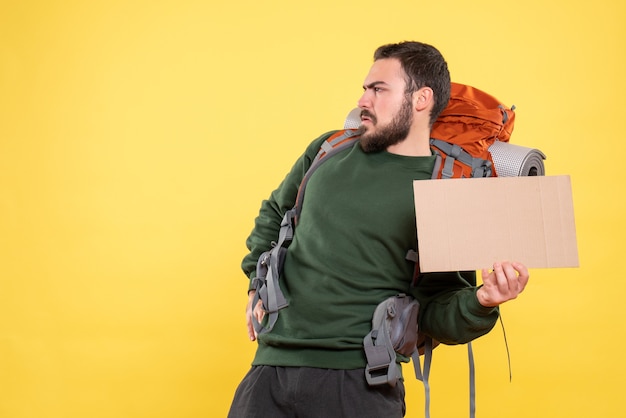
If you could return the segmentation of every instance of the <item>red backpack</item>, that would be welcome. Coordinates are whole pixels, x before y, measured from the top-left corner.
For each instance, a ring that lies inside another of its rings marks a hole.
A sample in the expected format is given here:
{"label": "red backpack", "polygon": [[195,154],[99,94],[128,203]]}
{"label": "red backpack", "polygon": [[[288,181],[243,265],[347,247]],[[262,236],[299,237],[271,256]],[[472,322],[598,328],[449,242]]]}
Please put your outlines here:
{"label": "red backpack", "polygon": [[508,108],[491,95],[473,87],[457,83],[451,83],[451,95],[449,103],[433,125],[431,133],[431,149],[439,156],[432,178],[496,177],[497,175],[489,148],[495,141],[508,142],[513,130],[515,117],[514,107]]}

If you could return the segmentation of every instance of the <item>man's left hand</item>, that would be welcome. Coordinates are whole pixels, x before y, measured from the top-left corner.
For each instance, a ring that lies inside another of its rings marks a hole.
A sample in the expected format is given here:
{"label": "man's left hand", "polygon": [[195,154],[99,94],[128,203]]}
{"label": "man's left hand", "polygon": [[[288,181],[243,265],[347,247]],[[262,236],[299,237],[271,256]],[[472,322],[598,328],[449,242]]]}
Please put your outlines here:
{"label": "man's left hand", "polygon": [[502,262],[500,263],[495,263],[492,271],[485,269],[482,270],[483,285],[478,290],[476,294],[480,304],[486,307],[495,307],[507,301],[514,299],[523,291],[529,280],[529,274],[528,270],[523,264],[516,262]]}

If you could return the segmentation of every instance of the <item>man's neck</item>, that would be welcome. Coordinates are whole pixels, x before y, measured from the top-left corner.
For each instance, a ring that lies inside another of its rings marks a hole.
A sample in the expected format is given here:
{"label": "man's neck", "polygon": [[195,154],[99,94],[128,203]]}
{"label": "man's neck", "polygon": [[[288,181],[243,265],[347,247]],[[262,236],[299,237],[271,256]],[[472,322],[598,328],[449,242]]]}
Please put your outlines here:
{"label": "man's neck", "polygon": [[410,133],[405,139],[398,143],[388,147],[387,150],[389,153],[406,156],[411,156],[415,157],[420,156],[428,156],[432,155],[430,147],[430,131],[423,131],[419,134],[415,133]]}

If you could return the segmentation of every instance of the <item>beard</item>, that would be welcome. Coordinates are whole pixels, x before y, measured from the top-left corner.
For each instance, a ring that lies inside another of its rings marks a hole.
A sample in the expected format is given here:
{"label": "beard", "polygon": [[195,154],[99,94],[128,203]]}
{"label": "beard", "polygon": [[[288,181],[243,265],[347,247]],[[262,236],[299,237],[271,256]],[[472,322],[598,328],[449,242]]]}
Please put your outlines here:
{"label": "beard", "polygon": [[384,151],[390,146],[394,145],[402,141],[408,136],[413,119],[412,110],[412,102],[405,100],[400,109],[389,124],[382,126],[377,126],[377,118],[367,110],[362,110],[361,115],[366,115],[371,119],[373,126],[378,129],[374,132],[368,132],[368,128],[362,126],[358,129],[361,131],[360,145],[364,152],[368,153],[372,153]]}

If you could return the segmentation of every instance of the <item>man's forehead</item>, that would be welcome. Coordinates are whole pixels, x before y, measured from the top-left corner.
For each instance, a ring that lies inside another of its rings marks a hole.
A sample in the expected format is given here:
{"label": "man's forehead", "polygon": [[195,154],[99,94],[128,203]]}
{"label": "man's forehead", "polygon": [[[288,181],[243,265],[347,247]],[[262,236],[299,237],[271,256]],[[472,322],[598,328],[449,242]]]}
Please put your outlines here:
{"label": "man's forehead", "polygon": [[372,65],[369,72],[364,81],[364,86],[368,86],[374,84],[385,84],[390,86],[394,86],[400,84],[404,87],[405,81],[405,74],[398,59],[380,59],[375,61]]}

